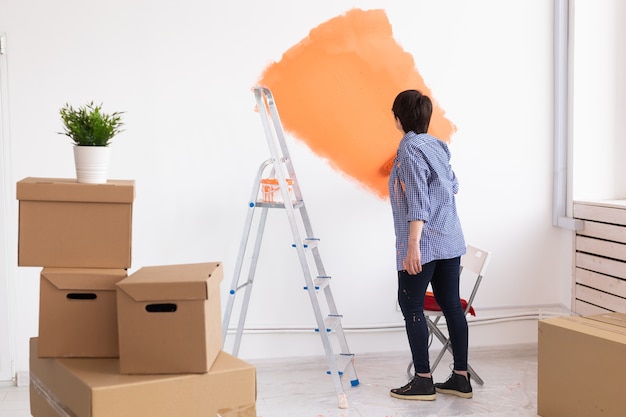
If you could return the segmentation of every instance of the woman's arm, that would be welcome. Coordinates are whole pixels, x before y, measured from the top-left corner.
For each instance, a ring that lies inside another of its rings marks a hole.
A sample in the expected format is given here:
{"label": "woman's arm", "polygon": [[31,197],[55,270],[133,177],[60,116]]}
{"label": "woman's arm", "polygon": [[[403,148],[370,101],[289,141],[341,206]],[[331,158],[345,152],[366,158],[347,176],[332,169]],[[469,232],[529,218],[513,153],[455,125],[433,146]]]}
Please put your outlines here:
{"label": "woman's arm", "polygon": [[422,271],[420,247],[420,241],[424,223],[424,220],[416,220],[410,222],[408,247],[406,259],[404,261],[404,267],[409,274],[414,275],[419,273]]}

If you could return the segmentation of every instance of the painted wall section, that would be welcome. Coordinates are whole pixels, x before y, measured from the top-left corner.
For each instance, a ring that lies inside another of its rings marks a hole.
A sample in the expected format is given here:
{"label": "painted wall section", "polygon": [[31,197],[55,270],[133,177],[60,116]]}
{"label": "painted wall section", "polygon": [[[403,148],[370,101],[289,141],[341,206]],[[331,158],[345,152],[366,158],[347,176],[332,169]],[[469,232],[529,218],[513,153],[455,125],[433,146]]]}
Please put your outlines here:
{"label": "painted wall section", "polygon": [[400,138],[393,122],[391,107],[396,94],[407,89],[417,89],[432,98],[434,107],[429,133],[448,143],[456,129],[434,97],[416,67],[412,55],[403,50],[393,36],[392,28],[384,10],[367,10],[353,9],[343,15],[329,20],[310,31],[310,35],[284,53],[281,60],[272,64],[266,69],[259,82],[273,91],[284,128],[308,145],[314,153],[329,160],[331,165],[383,199],[387,197],[388,166],[394,155]]}

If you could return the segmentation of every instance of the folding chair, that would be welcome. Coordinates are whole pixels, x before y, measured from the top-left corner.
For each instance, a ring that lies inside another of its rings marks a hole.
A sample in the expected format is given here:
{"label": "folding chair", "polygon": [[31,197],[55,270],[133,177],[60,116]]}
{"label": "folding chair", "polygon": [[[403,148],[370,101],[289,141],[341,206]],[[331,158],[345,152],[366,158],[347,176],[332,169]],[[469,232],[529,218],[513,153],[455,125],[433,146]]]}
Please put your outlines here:
{"label": "folding chair", "polygon": [[[470,295],[467,299],[462,298],[460,300],[466,316],[469,314],[475,315],[473,307],[473,302],[481,282],[486,270],[492,253],[475,247],[471,245],[467,245],[467,250],[465,255],[461,259],[461,279],[468,275],[474,276],[474,285]],[[446,351],[452,352],[451,344],[449,338],[437,327],[439,320],[443,317],[443,313],[435,300],[432,292],[427,292],[424,305],[424,313],[430,334],[436,336],[443,346],[437,357],[430,367],[432,373],[438,365]],[[479,385],[483,385],[484,382],[471,366],[468,363],[468,370],[471,376]],[[408,378],[413,378],[413,364],[412,360],[407,369]]]}

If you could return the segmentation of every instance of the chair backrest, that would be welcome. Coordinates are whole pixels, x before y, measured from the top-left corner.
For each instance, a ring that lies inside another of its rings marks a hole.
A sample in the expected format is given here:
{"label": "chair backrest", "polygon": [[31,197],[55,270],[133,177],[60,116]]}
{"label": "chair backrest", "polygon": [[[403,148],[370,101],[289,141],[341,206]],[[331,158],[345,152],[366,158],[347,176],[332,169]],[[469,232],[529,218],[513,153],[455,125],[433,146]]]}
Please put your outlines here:
{"label": "chair backrest", "polygon": [[478,248],[471,245],[467,245],[467,250],[465,255],[461,259],[461,267],[481,276],[485,273],[487,267],[492,253]]}
{"label": "chair backrest", "polygon": [[467,245],[466,254],[461,257],[461,274],[464,271],[469,271],[476,275],[476,280],[470,296],[467,300],[466,314],[472,306],[475,297],[490,260],[492,254],[488,251],[483,250],[471,245]]}

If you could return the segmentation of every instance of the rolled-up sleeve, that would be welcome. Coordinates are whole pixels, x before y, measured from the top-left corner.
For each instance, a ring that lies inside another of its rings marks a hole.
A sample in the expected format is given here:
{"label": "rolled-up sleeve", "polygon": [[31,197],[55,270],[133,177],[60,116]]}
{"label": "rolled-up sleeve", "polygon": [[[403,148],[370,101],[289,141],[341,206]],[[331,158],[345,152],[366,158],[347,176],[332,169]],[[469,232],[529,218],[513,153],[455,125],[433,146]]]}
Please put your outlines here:
{"label": "rolled-up sleeve", "polygon": [[407,216],[407,221],[423,220],[425,223],[429,221],[430,209],[430,200],[422,196],[428,196],[428,166],[423,155],[417,147],[405,146],[401,148],[398,156],[400,161],[399,178],[404,185],[408,209]]}

